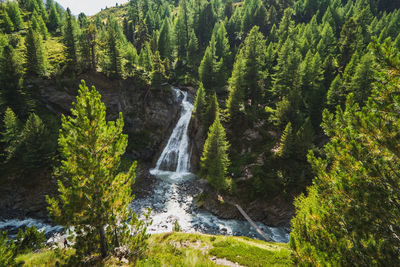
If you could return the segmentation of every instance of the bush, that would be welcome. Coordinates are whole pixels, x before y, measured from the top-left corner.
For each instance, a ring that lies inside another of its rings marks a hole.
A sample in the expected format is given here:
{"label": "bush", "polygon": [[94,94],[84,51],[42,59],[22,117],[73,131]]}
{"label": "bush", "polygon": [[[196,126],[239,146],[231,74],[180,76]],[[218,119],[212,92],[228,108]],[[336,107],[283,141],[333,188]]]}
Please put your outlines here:
{"label": "bush", "polygon": [[7,232],[2,232],[4,233],[0,233],[0,266],[13,266],[15,261],[15,247],[13,243],[9,240],[7,236]]}
{"label": "bush", "polygon": [[15,248],[17,253],[26,253],[30,251],[34,251],[43,248],[45,245],[46,240],[44,232],[38,231],[36,227],[32,226],[33,227],[27,227],[24,232],[21,228],[17,234],[17,238],[15,242]]}

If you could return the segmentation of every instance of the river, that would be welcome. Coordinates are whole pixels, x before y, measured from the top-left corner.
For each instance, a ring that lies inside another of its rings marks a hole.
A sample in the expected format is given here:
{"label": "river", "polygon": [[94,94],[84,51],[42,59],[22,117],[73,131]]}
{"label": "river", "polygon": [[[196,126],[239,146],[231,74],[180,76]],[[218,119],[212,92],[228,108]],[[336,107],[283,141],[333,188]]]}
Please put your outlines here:
{"label": "river", "polygon": [[[190,159],[191,155],[188,129],[193,109],[193,105],[189,100],[186,92],[174,87],[172,89],[181,104],[181,110],[180,117],[170,136],[168,141],[159,158],[154,169],[149,170],[151,174],[158,178],[152,194],[150,196],[134,200],[130,207],[138,214],[143,214],[148,208],[152,209],[151,216],[153,223],[148,230],[151,233],[171,232],[176,220],[179,225],[182,232],[197,232],[213,234],[220,234],[242,236],[246,236],[254,238],[263,239],[250,224],[244,220],[233,220],[221,219],[207,211],[203,209],[199,209],[195,203],[195,198],[201,191],[198,186],[199,182],[195,175],[190,172]],[[45,232],[48,237],[60,232],[63,229],[59,226],[50,225],[38,220],[28,218],[23,220],[16,220],[18,219],[0,221],[0,230],[8,230],[11,235],[15,235],[18,228],[35,225],[39,229]],[[289,233],[286,228],[274,227],[269,227],[259,222],[255,223],[268,237],[277,242],[288,242],[289,238]]]}

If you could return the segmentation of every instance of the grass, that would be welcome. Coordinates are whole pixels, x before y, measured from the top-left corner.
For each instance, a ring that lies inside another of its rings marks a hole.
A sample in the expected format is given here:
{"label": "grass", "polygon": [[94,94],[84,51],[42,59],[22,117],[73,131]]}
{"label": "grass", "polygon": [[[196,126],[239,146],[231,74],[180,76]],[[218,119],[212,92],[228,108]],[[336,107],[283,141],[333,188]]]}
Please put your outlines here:
{"label": "grass", "polygon": [[[287,244],[277,243],[270,243],[245,237],[220,236],[192,233],[188,233],[172,232],[174,233],[155,234],[150,237],[149,242],[149,250],[146,258],[138,261],[135,266],[147,267],[160,266],[199,266],[203,267],[214,266],[219,266],[211,258],[225,259],[244,266],[288,266],[293,265],[291,258],[291,253]],[[22,266],[55,266],[57,261],[62,265],[66,261],[59,258],[59,254],[52,250],[43,250],[36,253],[29,253],[18,257],[17,261]],[[101,266],[129,266],[119,263],[117,259],[113,258],[105,261]],[[66,254],[73,255],[72,249]]]}

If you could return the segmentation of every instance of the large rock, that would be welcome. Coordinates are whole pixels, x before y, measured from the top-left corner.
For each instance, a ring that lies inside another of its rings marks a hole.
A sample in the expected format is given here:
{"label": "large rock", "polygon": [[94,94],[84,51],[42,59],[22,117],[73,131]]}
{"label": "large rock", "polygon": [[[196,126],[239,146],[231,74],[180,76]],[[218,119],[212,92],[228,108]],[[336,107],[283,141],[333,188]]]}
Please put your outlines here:
{"label": "large rock", "polygon": [[49,110],[59,114],[64,113],[68,113],[77,94],[80,82],[80,80],[85,80],[88,86],[95,86],[97,90],[101,93],[103,102],[107,105],[107,119],[114,120],[118,117],[119,112],[123,113],[125,124],[125,130],[129,137],[127,153],[134,159],[139,159],[147,161],[152,161],[160,151],[162,144],[168,137],[177,119],[180,108],[180,101],[172,90],[152,90],[146,85],[139,87],[135,79],[116,80],[112,80],[99,73],[84,74],[73,80],[65,78],[57,82],[50,80],[45,81],[41,80],[34,81],[34,85],[40,93],[40,99],[46,105]]}

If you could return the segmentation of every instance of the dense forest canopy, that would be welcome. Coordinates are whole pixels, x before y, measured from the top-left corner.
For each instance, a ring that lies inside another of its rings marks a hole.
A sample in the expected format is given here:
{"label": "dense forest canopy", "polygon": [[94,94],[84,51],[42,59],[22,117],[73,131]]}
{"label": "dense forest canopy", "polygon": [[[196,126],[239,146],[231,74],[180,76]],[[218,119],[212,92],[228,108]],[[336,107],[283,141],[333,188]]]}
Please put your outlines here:
{"label": "dense forest canopy", "polygon": [[399,142],[398,115],[400,28],[400,1],[386,0],[176,0],[131,0],[127,4],[110,7],[91,17],[82,14],[73,14],[52,0],[22,0],[0,2],[0,140],[1,180],[11,179],[20,183],[46,176],[50,180],[53,167],[58,166],[64,153],[57,151],[57,138],[61,119],[44,105],[37,84],[43,81],[51,81],[61,89],[66,78],[76,82],[82,74],[101,73],[112,80],[130,80],[140,91],[168,92],[171,84],[196,88],[192,123],[199,129],[201,145],[198,175],[206,179],[217,192],[248,200],[269,201],[277,197],[291,203],[300,193],[307,193],[295,201],[298,213],[293,222],[292,247],[299,262],[306,265],[349,265],[352,261],[364,265],[399,262],[398,225]]}

